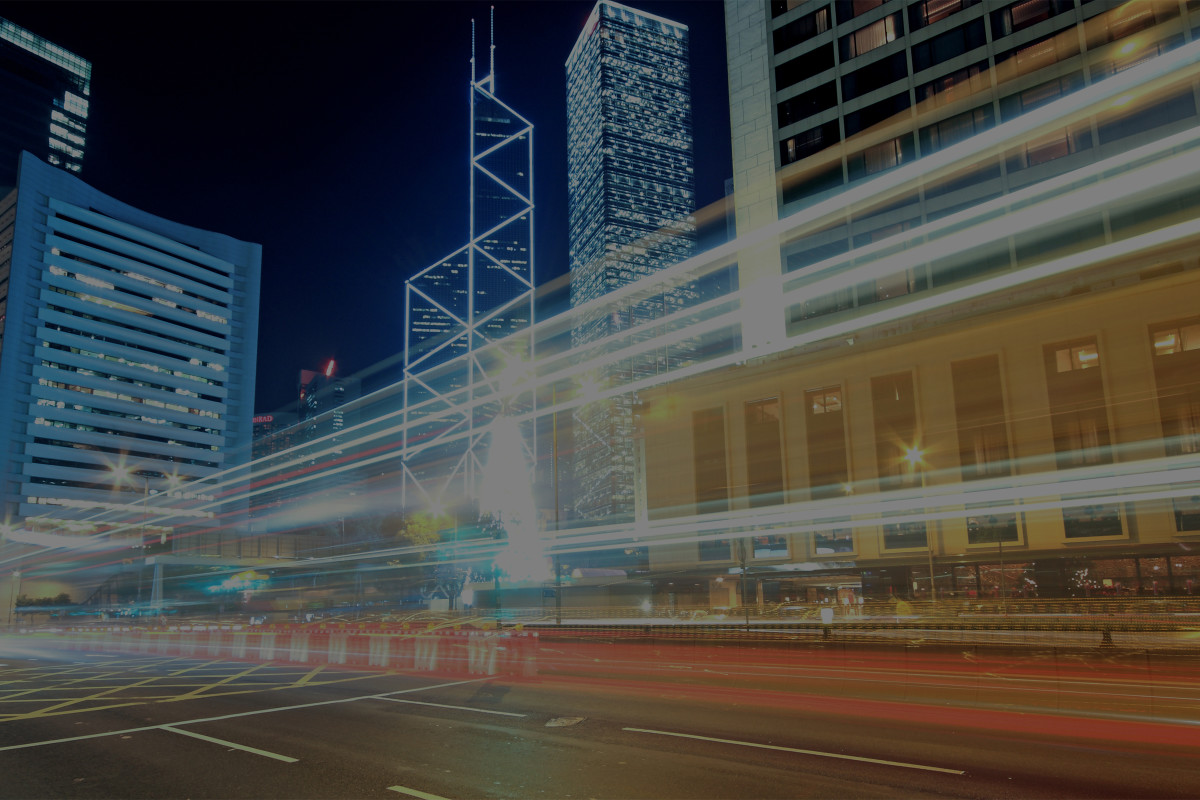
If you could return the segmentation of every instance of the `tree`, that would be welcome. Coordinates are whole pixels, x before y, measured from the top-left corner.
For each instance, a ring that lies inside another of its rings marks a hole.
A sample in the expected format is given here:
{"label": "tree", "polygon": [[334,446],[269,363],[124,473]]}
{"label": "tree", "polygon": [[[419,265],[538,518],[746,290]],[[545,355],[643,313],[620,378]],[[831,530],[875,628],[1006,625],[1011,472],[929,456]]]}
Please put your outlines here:
{"label": "tree", "polygon": [[[405,517],[399,529],[398,538],[406,545],[414,547],[426,547],[441,541],[441,532],[452,523],[447,517],[434,515],[423,512],[419,512]],[[425,560],[429,554],[422,553],[419,560]]]}

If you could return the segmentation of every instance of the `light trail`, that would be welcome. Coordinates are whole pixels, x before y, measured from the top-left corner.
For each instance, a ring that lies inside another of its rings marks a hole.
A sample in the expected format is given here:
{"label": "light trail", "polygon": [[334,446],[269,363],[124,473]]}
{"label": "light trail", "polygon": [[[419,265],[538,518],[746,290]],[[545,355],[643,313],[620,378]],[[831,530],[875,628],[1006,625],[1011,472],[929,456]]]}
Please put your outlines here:
{"label": "light trail", "polygon": [[[744,363],[750,354],[745,347],[670,371],[585,393],[575,387],[549,403],[533,402],[564,382],[572,386],[590,372],[707,336],[741,331],[758,298],[769,295],[778,309],[1014,235],[1054,229],[1067,219],[1120,202],[1142,202],[1189,190],[1200,172],[1200,131],[1191,128],[843,254],[711,300],[585,346],[541,356],[530,364],[517,388],[529,406],[511,416],[520,424],[575,410],[585,404],[712,373]],[[1014,475],[998,483],[930,485],[919,491],[866,494],[713,515],[693,515],[683,508],[674,520],[559,531],[553,542],[544,537],[547,554],[575,553],[598,548],[743,538],[768,531],[780,533],[877,526],[882,522],[954,520],[984,512],[1009,513],[1073,508],[1105,502],[1153,502],[1193,496],[1198,476],[1195,458],[1161,463],[1144,459],[1103,468]],[[373,417],[284,453],[220,472],[181,490],[185,497],[155,496],[115,517],[114,510],[89,517],[91,522],[119,521],[86,541],[88,546],[151,526],[187,520],[187,515],[229,513],[232,521],[254,502],[392,466],[399,472],[415,459],[477,444],[488,429],[463,430],[467,419],[494,406],[506,393],[498,386],[474,387],[399,408],[404,390],[396,383],[354,403]],[[734,263],[740,251],[763,244],[793,241],[999,153],[1029,138],[1103,111],[1131,91],[1144,95],[1193,81],[1200,72],[1200,42],[1192,42],[872,180],[866,181],[802,211],[561,315],[536,323],[526,335],[545,342],[567,335],[579,321],[694,281]],[[1192,244],[1200,238],[1200,220],[1190,220],[961,286],[915,294],[915,299],[787,336],[753,352],[754,358],[818,344],[961,304],[1002,297],[1039,281]],[[66,536],[40,539],[26,527],[9,540],[46,549],[73,549]],[[360,558],[430,553],[445,547],[378,549]],[[461,562],[495,550],[463,547],[452,558]],[[461,368],[455,363],[412,379],[435,384],[439,369]],[[29,553],[0,559],[0,565],[28,560]],[[339,556],[317,560],[324,565],[353,559]],[[186,498],[189,491],[220,499]],[[149,518],[131,519],[139,511],[151,511]]]}

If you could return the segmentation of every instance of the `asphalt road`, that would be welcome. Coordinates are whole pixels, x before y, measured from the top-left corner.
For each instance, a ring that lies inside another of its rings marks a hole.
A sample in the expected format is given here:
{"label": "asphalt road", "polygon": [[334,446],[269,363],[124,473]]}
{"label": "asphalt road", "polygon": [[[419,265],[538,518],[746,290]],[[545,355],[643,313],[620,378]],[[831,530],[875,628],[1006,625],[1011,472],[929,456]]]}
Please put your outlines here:
{"label": "asphalt road", "polygon": [[[544,670],[537,678],[473,677],[446,678],[311,666],[87,653],[18,652],[0,656],[0,797],[5,798],[566,798],[1003,798],[1200,797],[1200,734],[1187,719],[1147,719],[1116,711],[1057,713],[938,703],[936,691],[914,692],[911,665],[905,669],[903,697],[889,691],[887,664],[869,664],[878,691],[838,697],[809,692],[805,682],[770,683],[761,672],[705,670],[703,676],[678,675],[660,654],[644,673],[608,669],[604,662]],[[1125,692],[1149,690],[1123,674]],[[1170,680],[1192,683],[1181,666]]]}

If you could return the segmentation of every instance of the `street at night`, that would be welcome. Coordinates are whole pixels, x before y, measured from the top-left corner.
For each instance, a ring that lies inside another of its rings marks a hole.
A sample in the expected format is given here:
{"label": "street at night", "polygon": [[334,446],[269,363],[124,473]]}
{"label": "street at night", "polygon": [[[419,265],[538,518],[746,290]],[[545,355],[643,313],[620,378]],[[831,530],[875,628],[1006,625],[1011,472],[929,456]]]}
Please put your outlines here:
{"label": "street at night", "polygon": [[421,800],[868,798],[1200,798],[1200,0],[568,0],[209,3],[3,1],[0,5],[0,800],[415,798]]}
{"label": "street at night", "polygon": [[1200,790],[1193,759],[1200,737],[1190,720],[1144,714],[1149,696],[1192,719],[1200,702],[1194,659],[1158,660],[1162,675],[1136,677],[1119,654],[997,653],[981,672],[976,651],[801,650],[751,654],[735,646],[673,653],[671,647],[609,645],[608,658],[561,656],[573,647],[542,643],[538,672],[528,676],[425,675],[339,667],[55,651],[30,638],[0,669],[0,767],[3,798],[281,797],[555,798],[894,797],[1190,797]]}

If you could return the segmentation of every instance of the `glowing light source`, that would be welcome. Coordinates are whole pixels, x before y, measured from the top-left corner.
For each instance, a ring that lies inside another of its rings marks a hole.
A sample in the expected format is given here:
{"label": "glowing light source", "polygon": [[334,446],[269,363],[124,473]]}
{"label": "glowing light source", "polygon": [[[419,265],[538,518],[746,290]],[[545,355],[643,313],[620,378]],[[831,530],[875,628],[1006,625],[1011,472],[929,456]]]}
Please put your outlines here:
{"label": "glowing light source", "polygon": [[508,543],[494,558],[495,567],[511,579],[539,581],[548,579],[551,574],[543,545],[537,531],[536,508],[533,497],[533,478],[526,456],[518,422],[510,417],[499,417],[492,425],[491,442],[480,488],[480,511],[491,515],[507,531]]}

